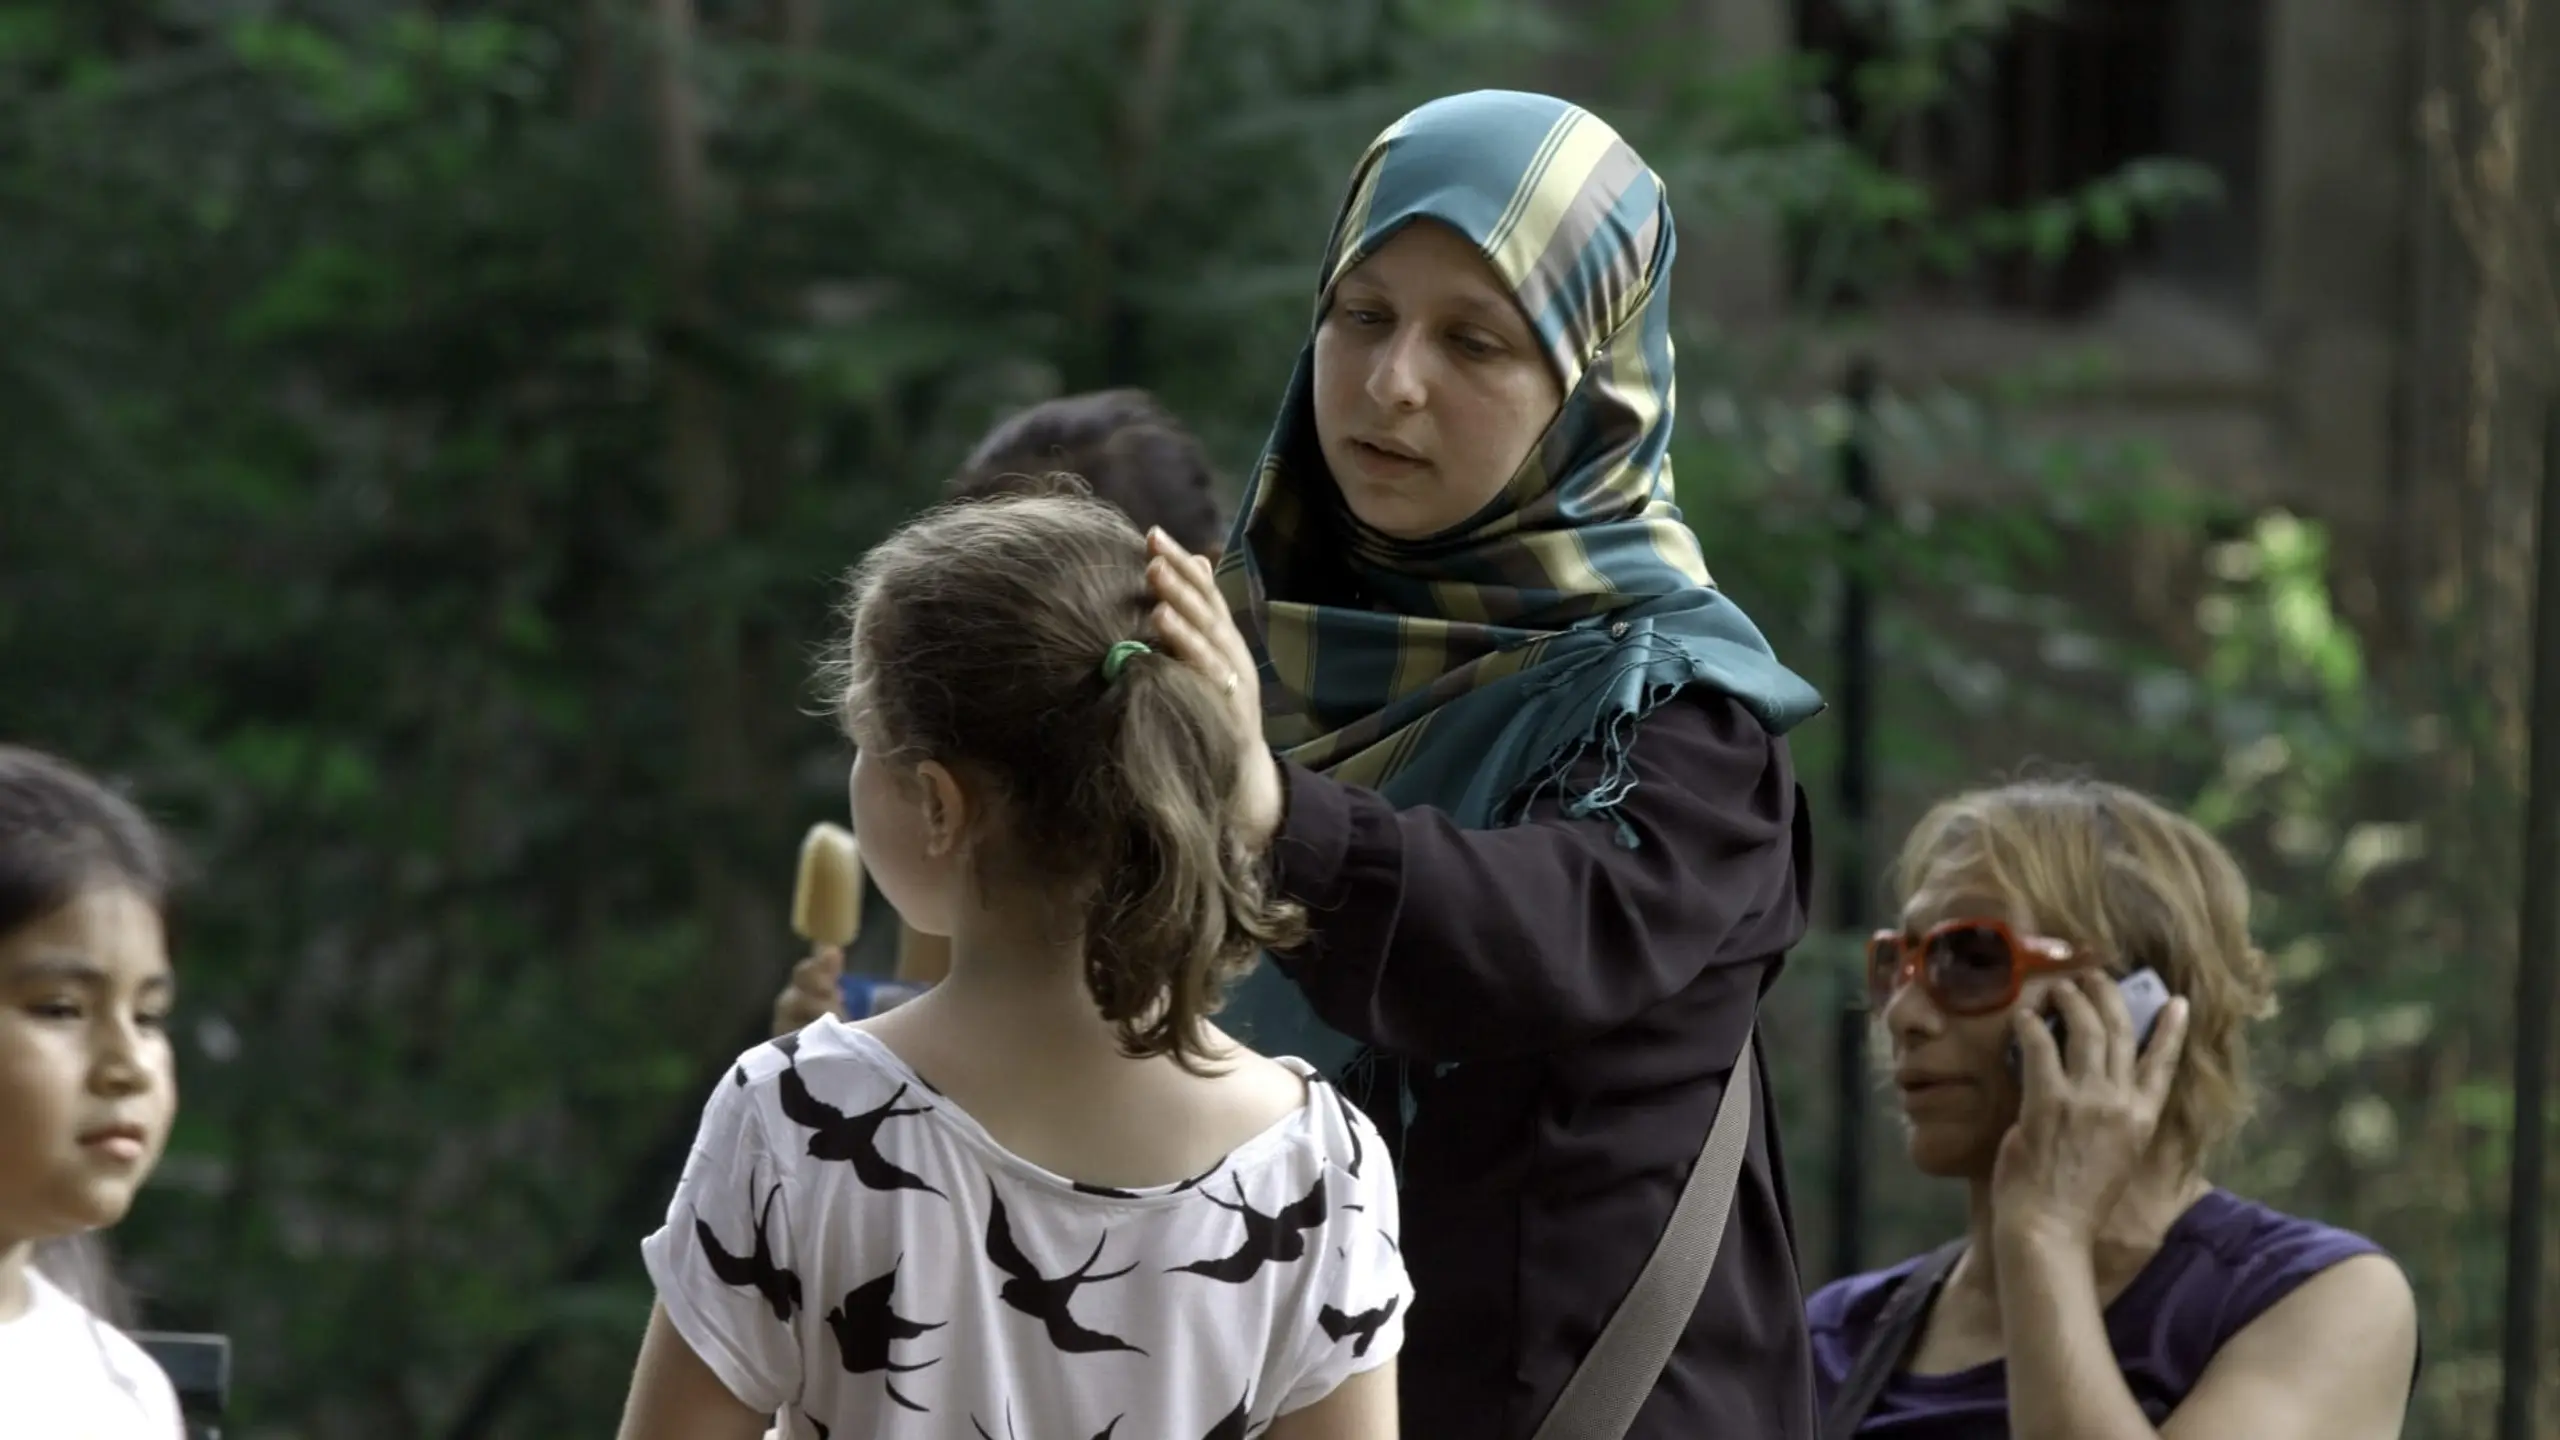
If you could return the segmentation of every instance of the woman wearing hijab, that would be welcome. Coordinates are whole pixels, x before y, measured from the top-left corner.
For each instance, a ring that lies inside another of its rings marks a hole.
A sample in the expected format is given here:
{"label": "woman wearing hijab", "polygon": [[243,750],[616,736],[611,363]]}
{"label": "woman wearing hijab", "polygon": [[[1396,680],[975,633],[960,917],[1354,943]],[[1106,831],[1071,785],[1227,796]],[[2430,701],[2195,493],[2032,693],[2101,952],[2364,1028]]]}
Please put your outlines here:
{"label": "woman wearing hijab", "polygon": [[[1166,649],[1228,687],[1249,758],[1239,779],[1247,845],[1268,845],[1279,892],[1308,908],[1313,937],[1256,972],[1223,1021],[1268,1053],[1296,1053],[1336,1076],[1379,1124],[1402,1181],[1403,1248],[1416,1285],[1400,1391],[1407,1433],[1438,1436],[1810,1437],[1811,1375],[1774,1112],[1751,1038],[1758,1002],[1807,924],[1809,833],[1783,734],[1821,704],[1711,579],[1671,499],[1673,222],[1658,178],[1604,122],[1549,96],[1480,91],[1423,105],[1376,139],[1356,167],[1322,267],[1314,325],[1221,563],[1155,535],[1156,628]],[[1655,1322],[1668,1362],[1599,1364],[1558,1401],[1662,1243],[1693,1174],[1734,1187],[1713,1259]],[[1737,1096],[1739,1182],[1700,1158],[1729,1086]],[[1612,1388],[1634,1396],[1605,1424],[1579,1405]]]}

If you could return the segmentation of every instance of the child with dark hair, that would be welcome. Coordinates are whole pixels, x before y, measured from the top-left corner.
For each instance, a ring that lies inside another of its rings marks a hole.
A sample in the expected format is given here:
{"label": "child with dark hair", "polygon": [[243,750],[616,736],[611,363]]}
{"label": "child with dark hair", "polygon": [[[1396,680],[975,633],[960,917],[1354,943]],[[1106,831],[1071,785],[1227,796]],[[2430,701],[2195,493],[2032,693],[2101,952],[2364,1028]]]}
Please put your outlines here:
{"label": "child with dark hair", "polygon": [[1225,524],[1203,445],[1148,392],[1138,389],[1117,389],[1062,397],[1030,407],[999,423],[984,437],[948,485],[954,498],[983,498],[1020,492],[1026,479],[1062,472],[1081,476],[1096,497],[1128,515],[1141,528],[1163,528],[1190,549],[1216,554],[1222,544]]}
{"label": "child with dark hair", "polygon": [[951,940],[950,977],[918,999],[857,1025],[830,1018],[751,1051],[716,1086],[665,1225],[643,1247],[658,1293],[622,1436],[752,1440],[779,1410],[786,1436],[870,1436],[903,1418],[919,1434],[1371,1439],[1395,1434],[1393,1365],[1411,1295],[1396,1246],[1397,1194],[1376,1129],[1305,1063],[1253,1055],[1211,1023],[1227,986],[1263,950],[1303,934],[1303,914],[1274,900],[1235,831],[1240,751],[1221,713],[1232,693],[1149,647],[1148,545],[1123,514],[1085,498],[1032,496],[944,506],[884,541],[856,571],[834,678],[856,754],[849,791],[871,876],[911,924]]}
{"label": "child with dark hair", "polygon": [[133,805],[59,759],[0,744],[0,1387],[12,1437],[173,1440],[180,1432],[179,1408],[167,1378],[137,1345],[102,1319],[97,1256],[89,1234],[120,1221],[159,1157],[175,1111],[174,1060],[165,1029],[174,986],[161,918],[169,879],[166,847]]}
{"label": "child with dark hair", "polygon": [[[1220,554],[1225,522],[1215,480],[1201,442],[1145,390],[1125,388],[1066,396],[1036,404],[1001,421],[985,435],[947,483],[946,493],[954,499],[984,499],[1048,489],[1060,473],[1079,478],[1094,497],[1122,511],[1142,530],[1160,528],[1197,553]],[[864,895],[863,938],[856,948],[881,947],[856,969],[895,970],[897,985],[884,990],[892,996],[938,981],[948,965],[943,941],[904,924],[874,889]],[[846,953],[829,946],[803,959],[774,1001],[772,1034],[787,1034],[826,1014],[842,1015]]]}

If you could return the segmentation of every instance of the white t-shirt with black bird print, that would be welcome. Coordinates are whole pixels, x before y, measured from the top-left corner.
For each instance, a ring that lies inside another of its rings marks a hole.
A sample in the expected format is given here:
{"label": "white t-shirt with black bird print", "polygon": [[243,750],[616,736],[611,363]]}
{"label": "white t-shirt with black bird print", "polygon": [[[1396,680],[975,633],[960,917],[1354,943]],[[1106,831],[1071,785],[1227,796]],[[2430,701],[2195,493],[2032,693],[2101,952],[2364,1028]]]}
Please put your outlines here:
{"label": "white t-shirt with black bird print", "polygon": [[1110,1191],[1071,1182],[1006,1151],[871,1036],[832,1019],[748,1052],[712,1095],[664,1226],[642,1244],[647,1267],[675,1327],[742,1403],[780,1415],[791,1440],[900,1436],[1000,1440],[1244,1440],[1398,1352],[1413,1293],[1400,1256],[1394,1177],[1373,1124],[1300,1061],[1281,1061],[1308,1080],[1309,1102],[1193,1179],[1144,1191]]}

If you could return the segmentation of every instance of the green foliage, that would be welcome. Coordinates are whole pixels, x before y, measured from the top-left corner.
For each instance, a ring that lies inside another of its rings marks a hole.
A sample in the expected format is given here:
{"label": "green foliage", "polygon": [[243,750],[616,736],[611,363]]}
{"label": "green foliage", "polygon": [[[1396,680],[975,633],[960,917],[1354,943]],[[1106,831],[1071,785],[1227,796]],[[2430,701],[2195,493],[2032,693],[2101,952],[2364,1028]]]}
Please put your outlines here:
{"label": "green foliage", "polygon": [[2430,667],[2392,691],[2371,677],[2363,644],[2330,607],[2332,566],[2321,526],[2276,513],[2213,552],[2214,588],[2198,601],[2200,625],[2214,640],[2202,677],[2222,755],[2193,812],[2242,850],[2260,893],[2260,932],[2277,968],[2284,1008],[2267,1028],[2256,1068],[2266,1087],[2259,1120],[2234,1158],[2235,1184],[2381,1238],[2417,1279],[2430,1367],[2413,1415],[2414,1434],[2484,1434],[2494,1417],[2499,1310],[2509,1278],[2501,1228],[2484,1222],[2505,1208],[2512,1109],[2505,1041],[2512,1012],[2518,811],[2513,783],[2498,772],[2462,774],[2497,750],[2484,697]]}
{"label": "green foliage", "polygon": [[[1963,780],[1968,729],[2019,714],[2066,728],[2184,788],[2261,866],[2270,945],[2300,989],[2270,1048],[2276,1090],[2249,1182],[2390,1238],[2461,1278],[2443,1375],[2473,1375],[2495,1254],[2460,1228],[2486,1202],[2505,1100],[2453,1041],[2496,992],[2431,984],[2453,961],[2433,876],[2490,822],[2388,799],[2386,785],[2475,740],[2460,706],[2405,723],[2330,606],[2318,529],[2277,518],[2217,551],[2200,668],[2059,598],[2058,574],[2127,534],[2198,534],[2233,517],[2155,480],[2158,456],[2133,440],[2054,440],[2031,422],[2105,382],[2102,366],[2063,364],[1965,389],[1882,387],[1862,410],[1817,372],[1879,298],[2010,255],[2043,262],[2213,193],[2197,169],[2153,159],[2012,213],[1957,209],[1886,161],[1894,136],[1975,84],[2021,0],[1862,0],[1878,50],[1851,75],[1804,56],[1738,69],[1654,38],[1693,7],[1620,0],[1560,20],[1523,0],[979,0],[898,10],[821,3],[816,37],[785,34],[778,6],[713,5],[681,83],[701,156],[699,195],[672,184],[650,6],[49,0],[0,10],[0,732],[127,775],[188,842],[202,876],[179,911],[186,1108],[158,1185],[120,1236],[160,1324],[226,1330],[238,1344],[236,1433],[272,1436],[598,1434],[611,1424],[649,1297],[637,1263],[707,1086],[756,1026],[792,951],[779,920],[800,827],[842,809],[842,756],[805,689],[834,574],[916,504],[989,419],[1030,399],[1106,383],[1150,385],[1241,471],[1304,332],[1313,266],[1350,157],[1410,102],[1477,83],[1531,83],[1551,42],[1603,46],[1616,96],[1594,100],[1667,176],[1689,238],[1744,219],[1780,225],[1800,255],[1792,327],[1771,342],[1702,326],[1682,339],[1681,499],[1724,583],[1821,682],[1847,571],[1883,588],[1886,787],[1905,798]],[[2016,477],[2030,502],[1938,510],[1899,500],[1864,543],[1843,541],[1835,470],[1854,438],[1893,476],[1970,470]],[[1801,1209],[1820,1193],[1823,1068],[1780,1066]],[[1818,936],[1772,1004],[1781,1027],[1824,1024],[1851,946]],[[1945,1205],[1890,1186],[1881,1241],[1916,1246],[1948,1223]],[[2487,862],[2462,872],[2464,904],[2501,905],[2507,877]],[[2368,1205],[2371,1176],[2424,1163],[2430,1186]],[[1837,735],[1817,722],[1796,750],[1818,791]]]}
{"label": "green foliage", "polygon": [[[267,1436],[569,1434],[610,1428],[648,1301],[635,1245],[656,1222],[706,1088],[755,1032],[792,953],[780,923],[799,829],[842,808],[842,753],[806,689],[835,574],[919,501],[994,414],[1066,387],[1147,382],[1241,461],[1301,334],[1313,262],[1348,159],[1393,114],[1531,33],[1498,3],[1157,5],[1118,0],[924,7],[898,21],[827,5],[814,42],[787,38],[751,7],[708,6],[687,90],[705,179],[696,202],[674,197],[648,6],[190,3],[12,6],[0,32],[0,526],[0,732],[127,775],[190,846],[202,877],[179,913],[185,1115],[159,1184],[119,1237],[160,1325],[225,1330],[239,1346],[234,1431]],[[716,469],[669,463],[706,436]]]}

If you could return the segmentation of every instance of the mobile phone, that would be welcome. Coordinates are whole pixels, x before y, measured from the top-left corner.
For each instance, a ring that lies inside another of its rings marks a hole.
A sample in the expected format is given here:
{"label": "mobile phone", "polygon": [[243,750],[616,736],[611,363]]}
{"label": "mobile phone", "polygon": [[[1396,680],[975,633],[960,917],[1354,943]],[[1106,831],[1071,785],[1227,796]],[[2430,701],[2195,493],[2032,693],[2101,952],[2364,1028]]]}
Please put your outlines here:
{"label": "mobile phone", "polygon": [[[2118,987],[2130,1016],[2137,1043],[2137,1055],[2145,1049],[2160,1016],[2171,998],[2164,981],[2151,969],[2147,967],[2121,978]],[[2058,1054],[2062,1052],[2067,1039],[2062,1015],[2048,1010],[2041,1017],[2054,1038]],[[2022,1074],[2022,1050],[2013,1038],[2007,1043],[2006,1057],[2009,1070],[2014,1080]]]}

